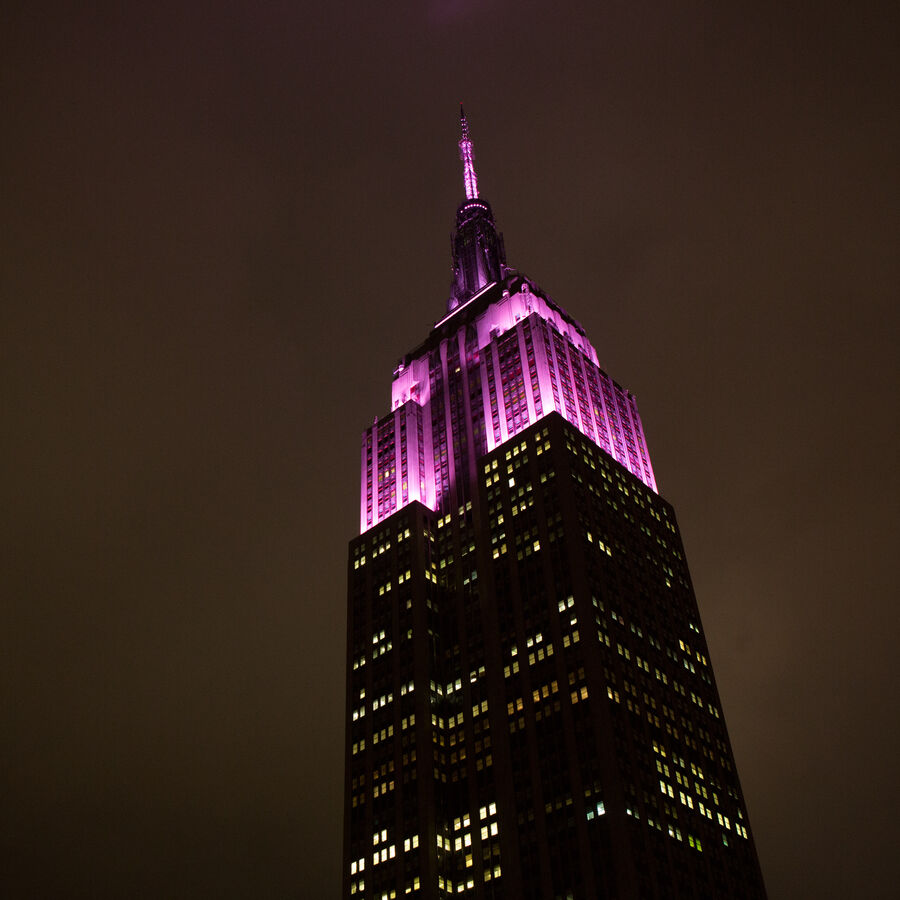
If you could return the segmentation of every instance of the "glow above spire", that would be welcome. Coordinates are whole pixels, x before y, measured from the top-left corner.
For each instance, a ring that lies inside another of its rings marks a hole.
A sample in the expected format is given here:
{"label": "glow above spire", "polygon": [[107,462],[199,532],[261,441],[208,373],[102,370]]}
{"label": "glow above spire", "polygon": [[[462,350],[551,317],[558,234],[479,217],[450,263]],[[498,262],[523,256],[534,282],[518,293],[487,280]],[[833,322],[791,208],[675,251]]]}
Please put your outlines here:
{"label": "glow above spire", "polygon": [[459,143],[460,155],[464,168],[464,182],[467,200],[476,199],[479,195],[476,175],[474,165],[474,155],[473,146],[469,136],[468,125],[462,105],[460,105],[461,139]]}

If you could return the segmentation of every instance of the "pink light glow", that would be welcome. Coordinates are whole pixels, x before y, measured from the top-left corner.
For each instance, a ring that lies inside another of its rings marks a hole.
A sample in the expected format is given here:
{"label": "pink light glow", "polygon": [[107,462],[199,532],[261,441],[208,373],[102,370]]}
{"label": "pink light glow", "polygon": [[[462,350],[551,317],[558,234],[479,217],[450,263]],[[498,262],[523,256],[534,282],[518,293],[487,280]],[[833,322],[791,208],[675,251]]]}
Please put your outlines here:
{"label": "pink light glow", "polygon": [[461,104],[460,109],[461,130],[462,134],[459,144],[460,157],[463,162],[464,172],[464,182],[467,200],[479,198],[477,179],[474,166],[474,155],[473,146],[469,136],[467,120]]}
{"label": "pink light glow", "polygon": [[[450,452],[446,459],[447,477],[440,478],[440,446],[454,427],[454,415],[448,404],[450,379],[465,377],[468,383],[462,394],[479,398],[479,406],[466,409],[457,425],[463,429],[480,419],[484,448],[468,447],[475,454],[494,449],[554,410],[653,490],[657,489],[634,396],[615,383],[599,366],[596,351],[580,328],[532,289],[526,280],[514,294],[506,293],[471,318],[461,313],[468,304],[441,320],[443,326],[459,315],[459,327],[439,342],[440,375],[435,374],[429,352],[413,358],[395,371],[390,411],[367,430],[362,439],[360,529],[363,533],[415,499],[435,511],[450,499],[456,471],[467,469],[467,462]],[[451,358],[464,361],[469,356],[464,375]],[[443,412],[434,417],[435,403]],[[471,357],[473,338],[477,353]]]}
{"label": "pink light glow", "polygon": [[484,453],[494,450],[551,412],[557,413],[655,492],[657,488],[635,399],[600,368],[597,354],[581,326],[523,276],[506,267],[502,239],[496,232],[489,204],[479,199],[473,148],[464,111],[460,105],[461,138],[459,145],[467,200],[458,207],[454,252],[454,280],[447,313],[435,326],[429,339],[401,362],[394,373],[390,411],[364,432],[361,449],[360,529],[363,533],[415,500],[435,511],[448,509],[456,497],[456,485]]}

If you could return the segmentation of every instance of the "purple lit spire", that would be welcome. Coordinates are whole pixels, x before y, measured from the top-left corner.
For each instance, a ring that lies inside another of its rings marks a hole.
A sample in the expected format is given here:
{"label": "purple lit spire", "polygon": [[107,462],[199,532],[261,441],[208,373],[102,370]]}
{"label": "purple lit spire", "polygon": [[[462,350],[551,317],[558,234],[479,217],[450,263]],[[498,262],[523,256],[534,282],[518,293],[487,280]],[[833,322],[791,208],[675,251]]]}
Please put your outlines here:
{"label": "purple lit spire", "polygon": [[453,278],[445,316],[436,323],[427,339],[403,359],[394,373],[389,413],[377,418],[362,436],[361,457],[360,531],[364,533],[412,502],[419,502],[433,511],[458,509],[473,488],[480,459],[549,413],[558,413],[601,449],[655,492],[656,484],[635,398],[600,368],[597,354],[580,325],[524,275],[507,266],[502,236],[497,232],[490,204],[479,196],[467,120],[460,106],[461,149],[467,198],[458,206],[452,244]]}
{"label": "purple lit spire", "polygon": [[460,157],[464,165],[464,181],[467,200],[479,198],[477,179],[474,164],[474,154],[472,142],[469,137],[468,123],[461,103],[460,108],[461,140],[459,141]]}

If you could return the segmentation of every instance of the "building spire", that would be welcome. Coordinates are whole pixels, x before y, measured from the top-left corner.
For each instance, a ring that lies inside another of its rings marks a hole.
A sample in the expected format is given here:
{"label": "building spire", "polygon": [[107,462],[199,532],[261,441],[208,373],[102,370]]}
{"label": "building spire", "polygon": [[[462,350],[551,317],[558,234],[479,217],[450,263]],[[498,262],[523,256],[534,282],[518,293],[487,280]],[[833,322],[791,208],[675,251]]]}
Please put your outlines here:
{"label": "building spire", "polygon": [[479,197],[476,173],[474,166],[474,155],[473,146],[469,136],[468,123],[461,103],[460,106],[461,138],[459,142],[460,156],[463,163],[466,198],[471,200]]}
{"label": "building spire", "polygon": [[474,164],[474,154],[467,121],[462,105],[460,105],[461,138],[459,142],[460,156],[462,160],[466,198],[457,209],[456,220],[456,230],[452,238],[453,279],[451,286],[451,294],[448,300],[448,312],[452,310],[492,283],[498,282],[503,276],[506,266],[502,236],[497,233],[490,205],[486,200],[480,198]]}

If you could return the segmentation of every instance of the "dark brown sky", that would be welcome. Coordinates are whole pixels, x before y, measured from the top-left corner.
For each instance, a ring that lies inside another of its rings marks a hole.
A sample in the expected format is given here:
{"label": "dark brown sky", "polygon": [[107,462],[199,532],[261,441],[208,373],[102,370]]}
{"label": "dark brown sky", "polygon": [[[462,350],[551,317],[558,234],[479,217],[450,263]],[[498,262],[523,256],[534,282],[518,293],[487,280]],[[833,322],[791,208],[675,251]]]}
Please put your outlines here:
{"label": "dark brown sky", "polygon": [[898,872],[897,488],[898,394],[898,30],[892,3],[574,2],[443,0],[352,2],[38,4],[9,0],[2,11],[2,267],[0,271],[2,526],[0,893],[9,898],[337,898],[339,885],[346,545],[357,525],[359,432],[388,406],[391,369],[442,313],[449,283],[448,235],[462,188],[456,149],[458,100],[467,103],[483,194],[493,203],[511,263],[530,274],[586,326],[607,371],[637,394],[661,491],[677,508],[771,898],[894,897]]}

